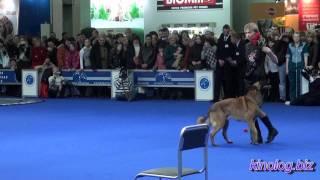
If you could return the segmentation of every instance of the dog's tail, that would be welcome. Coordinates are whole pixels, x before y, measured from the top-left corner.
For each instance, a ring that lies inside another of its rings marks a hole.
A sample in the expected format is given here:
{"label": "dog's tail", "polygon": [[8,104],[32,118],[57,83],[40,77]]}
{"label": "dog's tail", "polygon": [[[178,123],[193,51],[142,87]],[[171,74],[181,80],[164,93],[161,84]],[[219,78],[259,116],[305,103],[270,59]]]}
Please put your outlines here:
{"label": "dog's tail", "polygon": [[209,114],[208,112],[208,115],[204,116],[202,116],[198,117],[197,122],[197,124],[205,124],[210,125]]}

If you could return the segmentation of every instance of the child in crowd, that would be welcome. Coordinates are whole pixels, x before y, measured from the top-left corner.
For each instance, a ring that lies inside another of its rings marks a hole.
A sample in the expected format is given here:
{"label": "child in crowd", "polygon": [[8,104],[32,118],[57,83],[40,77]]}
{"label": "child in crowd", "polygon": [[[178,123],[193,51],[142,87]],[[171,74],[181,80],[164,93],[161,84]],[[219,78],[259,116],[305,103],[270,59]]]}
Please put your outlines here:
{"label": "child in crowd", "polygon": [[165,61],[164,52],[164,47],[160,46],[158,48],[158,53],[156,59],[155,64],[153,68],[153,69],[157,70],[158,69],[166,69]]}

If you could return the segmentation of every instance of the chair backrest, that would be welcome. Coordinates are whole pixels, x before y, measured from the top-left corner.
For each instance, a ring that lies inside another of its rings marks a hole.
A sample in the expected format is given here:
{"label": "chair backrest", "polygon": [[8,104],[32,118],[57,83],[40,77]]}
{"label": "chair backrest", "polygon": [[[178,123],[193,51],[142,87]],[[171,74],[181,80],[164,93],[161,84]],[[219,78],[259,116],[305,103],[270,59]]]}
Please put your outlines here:
{"label": "chair backrest", "polygon": [[188,150],[203,147],[207,147],[208,138],[209,130],[209,126],[204,124],[200,124],[202,125],[196,125],[184,127],[181,131],[180,137],[179,150],[180,151]]}

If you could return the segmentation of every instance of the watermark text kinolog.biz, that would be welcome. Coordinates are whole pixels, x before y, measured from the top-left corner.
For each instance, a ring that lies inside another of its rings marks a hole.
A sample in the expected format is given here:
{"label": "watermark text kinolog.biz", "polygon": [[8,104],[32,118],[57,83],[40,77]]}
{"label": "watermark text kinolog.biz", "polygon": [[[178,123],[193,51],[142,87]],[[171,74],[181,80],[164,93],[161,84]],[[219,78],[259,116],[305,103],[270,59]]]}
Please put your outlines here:
{"label": "watermark text kinolog.biz", "polygon": [[294,173],[295,172],[315,172],[316,170],[316,163],[313,161],[307,159],[303,160],[299,159],[295,162],[291,161],[287,161],[287,162],[277,159],[274,161],[266,161],[259,159],[251,159],[250,165],[249,166],[249,170],[253,172],[284,172],[290,174]]}

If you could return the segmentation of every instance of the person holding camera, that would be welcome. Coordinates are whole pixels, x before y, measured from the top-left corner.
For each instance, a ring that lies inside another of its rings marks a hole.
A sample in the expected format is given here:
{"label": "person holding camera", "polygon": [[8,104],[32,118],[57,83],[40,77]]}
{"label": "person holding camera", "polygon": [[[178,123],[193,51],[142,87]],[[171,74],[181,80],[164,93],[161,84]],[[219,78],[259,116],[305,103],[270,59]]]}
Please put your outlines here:
{"label": "person holding camera", "polygon": [[49,77],[48,81],[49,83],[49,93],[48,93],[50,98],[63,97],[64,95],[64,89],[65,81],[63,77],[62,75],[61,77],[61,73],[57,67],[54,67],[53,70],[53,75]]}

